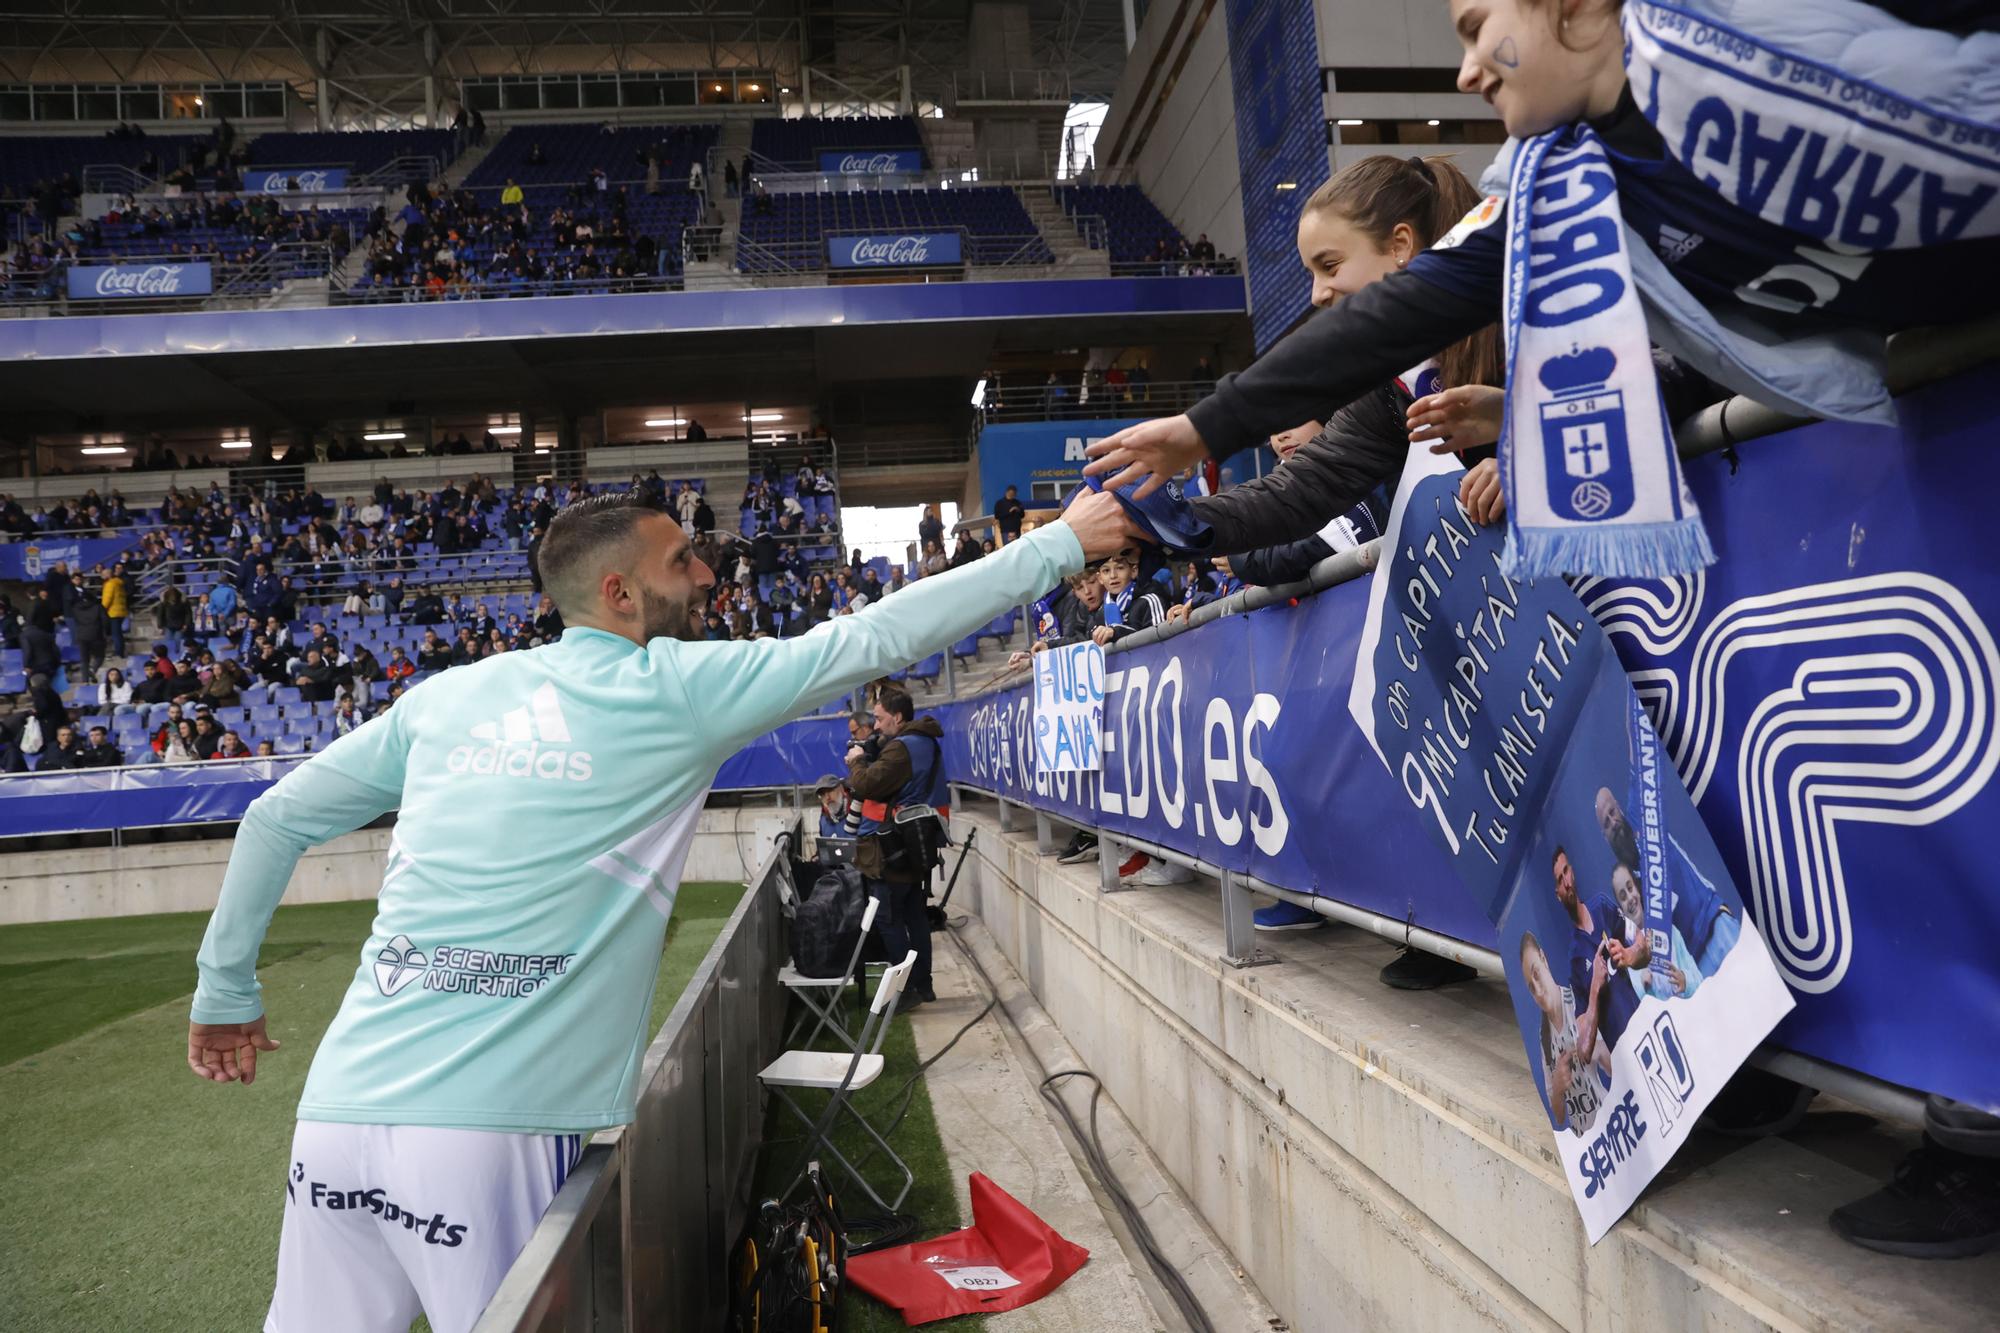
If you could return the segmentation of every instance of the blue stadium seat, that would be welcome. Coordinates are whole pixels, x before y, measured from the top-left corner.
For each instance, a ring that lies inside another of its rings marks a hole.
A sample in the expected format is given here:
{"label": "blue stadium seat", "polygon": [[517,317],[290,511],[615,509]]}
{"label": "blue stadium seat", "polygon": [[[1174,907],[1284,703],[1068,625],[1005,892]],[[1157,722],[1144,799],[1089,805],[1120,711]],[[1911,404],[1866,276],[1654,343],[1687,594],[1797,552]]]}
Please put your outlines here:
{"label": "blue stadium seat", "polygon": [[275,738],[273,742],[274,752],[279,755],[298,755],[304,753],[306,748],[303,740],[297,736],[280,736]]}

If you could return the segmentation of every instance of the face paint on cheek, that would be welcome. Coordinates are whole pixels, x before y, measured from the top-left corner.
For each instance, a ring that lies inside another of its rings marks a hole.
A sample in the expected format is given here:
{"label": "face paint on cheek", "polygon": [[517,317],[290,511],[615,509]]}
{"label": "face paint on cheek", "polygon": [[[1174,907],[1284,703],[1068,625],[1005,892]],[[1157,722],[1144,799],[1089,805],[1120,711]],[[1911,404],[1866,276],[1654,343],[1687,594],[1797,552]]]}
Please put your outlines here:
{"label": "face paint on cheek", "polygon": [[1518,68],[1519,61],[1515,41],[1511,35],[1504,38],[1495,49],[1494,56],[1495,62],[1509,69]]}

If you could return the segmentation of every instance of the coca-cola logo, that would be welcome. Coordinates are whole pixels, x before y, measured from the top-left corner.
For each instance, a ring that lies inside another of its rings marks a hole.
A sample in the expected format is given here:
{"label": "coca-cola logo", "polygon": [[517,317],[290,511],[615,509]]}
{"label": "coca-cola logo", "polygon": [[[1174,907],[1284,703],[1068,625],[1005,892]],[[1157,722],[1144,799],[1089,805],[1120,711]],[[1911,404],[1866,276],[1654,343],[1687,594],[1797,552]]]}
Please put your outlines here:
{"label": "coca-cola logo", "polygon": [[937,238],[926,235],[907,235],[890,238],[862,237],[852,241],[849,258],[853,265],[910,265],[930,262],[932,242]]}
{"label": "coca-cola logo", "polygon": [[273,171],[265,177],[261,189],[265,194],[279,194],[289,192],[295,189],[300,192],[322,192],[330,188],[329,173],[325,170],[306,170],[294,172]]}
{"label": "coca-cola logo", "polygon": [[122,267],[101,269],[96,272],[93,288],[95,295],[108,297],[177,295],[182,293],[184,273],[187,266],[163,264],[143,267]]}
{"label": "coca-cola logo", "polygon": [[891,152],[880,152],[872,154],[846,154],[839,159],[838,172],[852,174],[884,174],[901,171],[901,160],[898,154]]}

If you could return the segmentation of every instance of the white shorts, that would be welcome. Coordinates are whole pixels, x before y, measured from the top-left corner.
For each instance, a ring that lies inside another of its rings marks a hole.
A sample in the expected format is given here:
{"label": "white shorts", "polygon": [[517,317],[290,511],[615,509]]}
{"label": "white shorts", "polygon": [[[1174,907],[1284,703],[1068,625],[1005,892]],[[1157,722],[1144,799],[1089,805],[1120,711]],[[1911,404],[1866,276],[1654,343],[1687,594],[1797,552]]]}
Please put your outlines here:
{"label": "white shorts", "polygon": [[286,1202],[274,1297],[264,1325],[266,1333],[405,1333],[420,1310],[437,1333],[470,1331],[582,1151],[582,1136],[529,1134],[299,1120],[286,1179]]}

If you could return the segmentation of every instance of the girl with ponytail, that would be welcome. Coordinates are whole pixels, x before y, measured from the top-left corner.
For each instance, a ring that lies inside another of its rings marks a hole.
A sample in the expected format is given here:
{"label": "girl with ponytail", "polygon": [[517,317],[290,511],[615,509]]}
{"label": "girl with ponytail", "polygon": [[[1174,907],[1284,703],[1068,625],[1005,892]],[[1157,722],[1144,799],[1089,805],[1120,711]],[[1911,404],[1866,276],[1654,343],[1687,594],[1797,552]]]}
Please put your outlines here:
{"label": "girl with ponytail", "polygon": [[[1283,450],[1285,461],[1277,471],[1214,496],[1191,498],[1196,516],[1210,526],[1215,554],[1254,552],[1245,565],[1268,583],[1294,578],[1333,549],[1334,537],[1320,536],[1385,483],[1394,486],[1412,443],[1412,386],[1387,379],[1337,411],[1305,444]],[[1298,227],[1298,255],[1313,279],[1312,304],[1324,310],[1405,268],[1480,202],[1474,187],[1448,159],[1378,155],[1353,163],[1316,191],[1303,206]],[[1497,328],[1489,327],[1445,347],[1434,360],[1441,392],[1422,440],[1459,449],[1475,447],[1460,497],[1477,521],[1494,523],[1504,511],[1490,446],[1498,438],[1504,373]],[[1377,530],[1387,511],[1353,524],[1364,533]],[[1280,434],[1297,438],[1297,422]]]}
{"label": "girl with ponytail", "polygon": [[1500,469],[1508,502],[1507,572],[1523,578],[1570,572],[1656,579],[1695,571],[1714,559],[1692,495],[1683,484],[1649,342],[1721,385],[1782,411],[1879,425],[1897,418],[1882,376],[1883,338],[1899,329],[1986,316],[2000,301],[2000,32],[1989,5],[1843,0],[1447,0],[1464,53],[1457,86],[1492,105],[1511,137],[1487,178],[1489,197],[1407,267],[1315,316],[1181,417],[1144,422],[1096,443],[1088,473],[1146,493],[1208,455],[1218,459],[1373,392],[1387,378],[1500,320],[1509,372]]}

